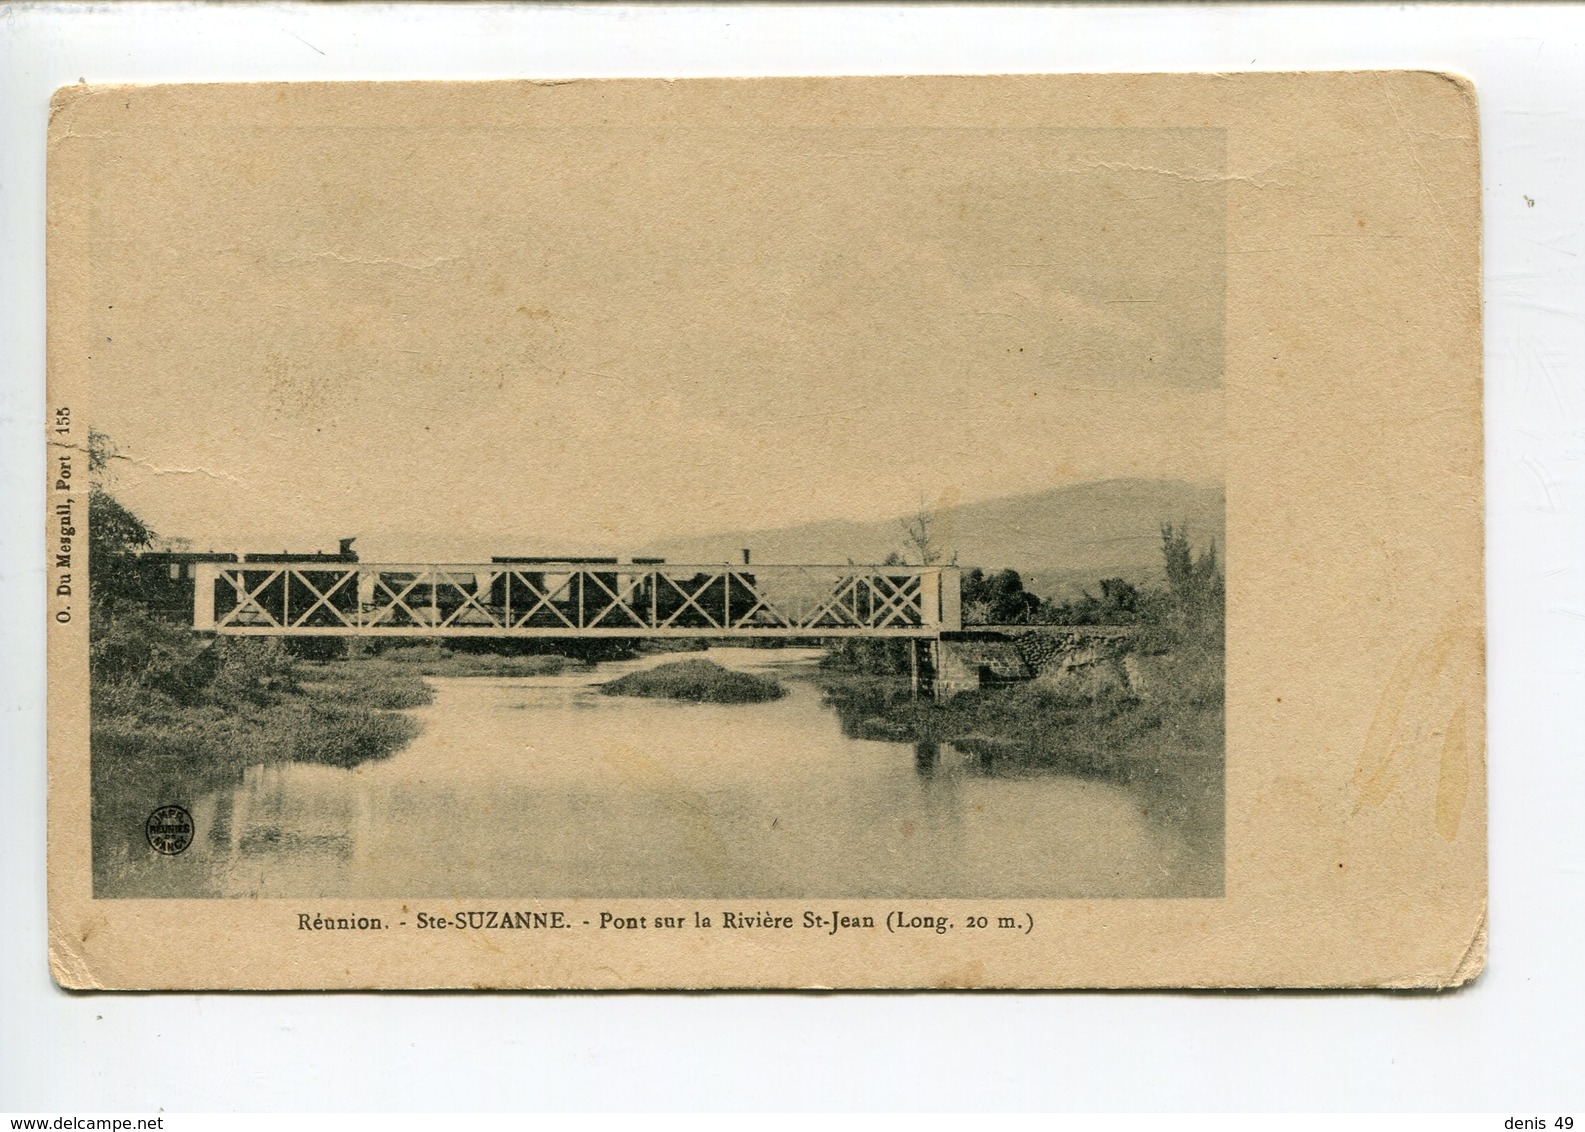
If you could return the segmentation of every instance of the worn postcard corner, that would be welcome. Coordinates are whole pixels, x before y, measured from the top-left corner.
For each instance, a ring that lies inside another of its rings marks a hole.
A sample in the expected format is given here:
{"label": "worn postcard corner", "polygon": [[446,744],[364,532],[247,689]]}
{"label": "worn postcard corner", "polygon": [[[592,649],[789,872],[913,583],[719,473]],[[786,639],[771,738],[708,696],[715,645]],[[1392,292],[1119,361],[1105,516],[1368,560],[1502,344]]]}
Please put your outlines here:
{"label": "worn postcard corner", "polygon": [[55,95],[50,125],[48,497],[51,971],[66,988],[928,988],[1457,986],[1481,971],[1486,939],[1478,143],[1472,86],[1429,71],[1352,73],[69,87]]}

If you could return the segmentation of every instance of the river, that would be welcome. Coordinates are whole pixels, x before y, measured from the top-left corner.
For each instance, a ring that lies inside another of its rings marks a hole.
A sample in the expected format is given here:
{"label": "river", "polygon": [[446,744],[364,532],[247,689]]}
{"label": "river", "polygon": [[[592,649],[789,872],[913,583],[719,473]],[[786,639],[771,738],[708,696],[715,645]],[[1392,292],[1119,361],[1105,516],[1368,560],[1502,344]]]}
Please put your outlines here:
{"label": "river", "polygon": [[707,656],[726,667],[780,676],[788,696],[763,704],[711,705],[601,695],[597,684],[676,656],[653,656],[550,676],[432,678],[434,702],[411,713],[423,725],[419,738],[390,758],[347,769],[301,763],[253,765],[235,784],[193,799],[196,840],[178,857],[126,851],[101,880],[100,893],[129,896],[300,897],[665,897],[764,898],[1131,897],[1219,895],[1221,888],[1220,778],[1215,782],[1215,829],[1124,784],[1063,775],[1004,774],[953,748],[849,738],[811,679],[819,650],[715,648]]}

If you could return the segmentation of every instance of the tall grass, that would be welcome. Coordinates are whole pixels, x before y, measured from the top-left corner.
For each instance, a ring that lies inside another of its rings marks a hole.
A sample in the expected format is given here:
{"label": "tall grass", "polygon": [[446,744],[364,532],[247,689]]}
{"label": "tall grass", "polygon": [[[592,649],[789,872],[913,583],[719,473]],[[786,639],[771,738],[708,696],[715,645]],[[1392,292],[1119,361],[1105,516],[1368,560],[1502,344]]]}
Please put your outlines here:
{"label": "tall grass", "polygon": [[554,675],[583,662],[558,653],[528,653],[461,650],[431,642],[401,647],[386,647],[367,656],[363,663],[367,671],[374,672],[428,676],[498,676],[513,677]]}
{"label": "tall grass", "polygon": [[389,665],[374,671],[355,662],[314,663],[296,658],[279,640],[222,638],[205,642],[184,628],[147,615],[140,608],[123,606],[95,621],[90,651],[91,757],[95,797],[144,793],[152,783],[181,800],[235,778],[248,764],[298,760],[345,767],[391,755],[417,735],[418,723],[398,711],[428,703],[433,694],[418,673]]}

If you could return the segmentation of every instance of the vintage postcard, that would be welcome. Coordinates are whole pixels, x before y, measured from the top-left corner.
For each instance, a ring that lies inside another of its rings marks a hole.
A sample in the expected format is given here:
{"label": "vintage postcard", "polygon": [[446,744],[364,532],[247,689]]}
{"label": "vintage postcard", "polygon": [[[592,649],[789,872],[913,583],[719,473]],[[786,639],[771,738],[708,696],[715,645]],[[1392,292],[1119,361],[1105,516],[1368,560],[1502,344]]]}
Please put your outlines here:
{"label": "vintage postcard", "polygon": [[1474,89],[1455,75],[1399,73],[80,86],[58,92],[50,124],[49,261],[50,965],[73,988],[679,988],[1438,987],[1478,974],[1486,943],[1478,135]]}

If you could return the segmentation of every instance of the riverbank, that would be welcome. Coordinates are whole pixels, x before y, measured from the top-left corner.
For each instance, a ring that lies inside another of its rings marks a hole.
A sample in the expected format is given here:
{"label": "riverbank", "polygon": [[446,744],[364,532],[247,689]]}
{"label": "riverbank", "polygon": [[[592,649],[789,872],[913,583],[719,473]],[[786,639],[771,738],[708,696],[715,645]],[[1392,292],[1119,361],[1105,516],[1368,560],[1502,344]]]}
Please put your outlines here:
{"label": "riverbank", "polygon": [[96,886],[137,850],[144,821],[156,807],[173,804],[192,807],[204,796],[235,790],[251,767],[311,765],[353,768],[387,761],[421,735],[421,725],[407,710],[431,704],[435,693],[427,677],[526,677],[554,675],[586,664],[564,656],[454,652],[429,642],[374,651],[356,645],[341,659],[313,660],[293,655],[280,640],[257,638],[202,641],[184,628],[133,614],[116,620],[95,639],[92,667],[90,765]]}
{"label": "riverbank", "polygon": [[[95,831],[96,892],[100,897],[403,898],[463,892],[482,898],[614,898],[630,894],[697,900],[796,898],[815,890],[837,898],[976,898],[1212,895],[1219,889],[1219,846],[1190,815],[1178,819],[1153,793],[1064,773],[1004,773],[942,747],[935,758],[910,742],[876,742],[849,737],[815,684],[821,651],[722,647],[705,654],[725,670],[777,679],[788,694],[770,703],[720,705],[601,695],[596,685],[683,659],[646,657],[527,679],[432,678],[433,702],[409,714],[423,726],[414,740],[391,755],[346,770],[295,760],[252,766],[231,781],[194,795],[137,795]],[[196,834],[190,850],[169,859],[150,852],[142,824],[157,807],[186,805]],[[1213,786],[1192,795],[1213,822],[1218,796]]]}
{"label": "riverbank", "polygon": [[1056,777],[1086,779],[1128,788],[1143,813],[1170,828],[1207,862],[1207,885],[1220,886],[1220,856],[1225,824],[1225,714],[1221,652],[1217,651],[1181,657],[1161,665],[1161,691],[1148,700],[1115,688],[1095,692],[1025,683],[964,693],[944,702],[913,698],[906,677],[824,669],[812,676],[849,738],[913,743],[922,773],[930,771],[947,745],[969,757],[974,774],[998,778]]}
{"label": "riverbank", "polygon": [[387,662],[364,660],[304,662],[288,656],[276,643],[246,642],[223,645],[198,655],[166,678],[133,683],[96,681],[92,693],[92,753],[95,778],[110,775],[122,780],[168,779],[190,784],[191,791],[238,773],[247,765],[279,761],[306,761],[346,767],[393,753],[417,734],[417,724],[399,712],[430,702],[431,692],[420,674]]}
{"label": "riverbank", "polygon": [[398,680],[414,675],[445,677],[472,676],[514,677],[556,675],[570,668],[588,667],[590,662],[557,653],[519,653],[456,649],[426,641],[409,645],[387,646],[377,651],[355,647],[345,660],[365,672]]}
{"label": "riverbank", "polygon": [[945,742],[1008,768],[1053,769],[1077,773],[1133,776],[1154,766],[1223,758],[1225,718],[1221,652],[1189,652],[1163,665],[1159,693],[1145,699],[1118,688],[1078,689],[1029,682],[964,693],[943,701],[913,697],[906,677],[823,668],[816,677],[826,701],[838,712],[846,732],[857,738],[935,743]]}
{"label": "riverbank", "polygon": [[142,793],[141,787],[184,798],[234,778],[248,765],[278,762],[304,762],[347,767],[390,756],[418,735],[419,724],[403,712],[429,703],[434,695],[424,677],[553,675],[584,663],[559,655],[508,655],[454,652],[430,643],[375,652],[355,647],[349,656],[332,660],[308,660],[295,656],[278,640],[230,639],[202,642],[151,621],[136,627],[140,632],[102,642],[91,695],[91,751],[95,784],[116,780],[115,794]]}

